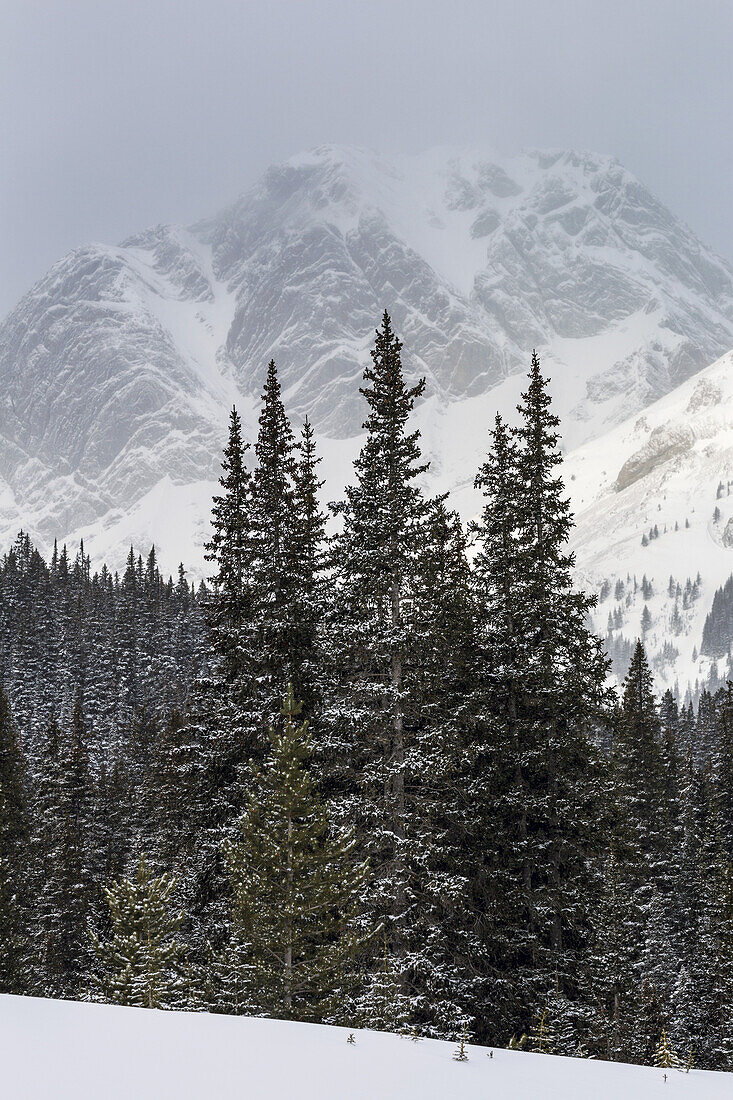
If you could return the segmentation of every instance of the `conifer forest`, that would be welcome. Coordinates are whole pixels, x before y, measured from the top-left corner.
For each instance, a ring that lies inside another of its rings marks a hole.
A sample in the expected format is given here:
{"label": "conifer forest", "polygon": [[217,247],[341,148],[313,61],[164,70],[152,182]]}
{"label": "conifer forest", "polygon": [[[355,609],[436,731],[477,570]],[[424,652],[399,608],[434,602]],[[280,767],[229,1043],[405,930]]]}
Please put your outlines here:
{"label": "conifer forest", "polygon": [[[670,692],[657,699],[644,645],[637,641],[619,690],[609,687],[609,658],[589,624],[594,597],[577,590],[568,540],[573,521],[560,472],[559,426],[539,359],[533,354],[516,422],[486,425],[486,460],[474,474],[484,507],[466,530],[446,497],[426,495],[420,437],[409,417],[425,386],[404,381],[400,342],[385,312],[362,381],[364,441],[341,501],[325,506],[317,440],[307,418],[297,439],[285,410],[275,362],[266,369],[257,440],[250,446],[232,409],[207,549],[208,580],[192,584],[182,564],[176,579],[161,576],[154,548],[144,558],[132,547],[124,573],[94,572],[84,549],[56,548],[47,562],[22,532],[0,565],[0,992],[333,1023],[588,1058],[733,1071],[733,683],[681,707]],[[715,606],[719,619],[730,611],[728,591]],[[704,644],[717,645],[714,622]]]}

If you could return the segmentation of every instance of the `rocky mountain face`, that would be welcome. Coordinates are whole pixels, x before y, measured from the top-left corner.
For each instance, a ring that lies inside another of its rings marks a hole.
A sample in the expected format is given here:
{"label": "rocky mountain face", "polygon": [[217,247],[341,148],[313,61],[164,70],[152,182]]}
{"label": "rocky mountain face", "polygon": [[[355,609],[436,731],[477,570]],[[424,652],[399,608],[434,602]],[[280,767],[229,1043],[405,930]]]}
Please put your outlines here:
{"label": "rocky mountain face", "polygon": [[[478,152],[441,151],[392,161],[357,149],[326,147],[276,166],[227,210],[190,228],[158,226],[115,246],[86,245],[63,259],[27,294],[0,327],[0,530],[5,542],[22,523],[43,544],[84,534],[95,556],[121,557],[124,540],[163,543],[164,559],[199,554],[228,408],[236,402],[251,434],[267,360],[276,358],[291,413],[311,416],[323,441],[332,496],[339,491],[363,416],[358,387],[375,326],[385,306],[404,341],[408,374],[427,377],[426,402],[420,414],[441,489],[470,485],[494,408],[513,404],[532,346],[540,349],[553,380],[569,448],[594,437],[666,393],[733,345],[733,273],[614,159],[570,152],[530,152],[502,162]],[[649,454],[635,459],[644,468],[661,453],[653,440]],[[468,490],[458,500],[465,511],[473,506]],[[635,481],[633,462],[619,483]]]}

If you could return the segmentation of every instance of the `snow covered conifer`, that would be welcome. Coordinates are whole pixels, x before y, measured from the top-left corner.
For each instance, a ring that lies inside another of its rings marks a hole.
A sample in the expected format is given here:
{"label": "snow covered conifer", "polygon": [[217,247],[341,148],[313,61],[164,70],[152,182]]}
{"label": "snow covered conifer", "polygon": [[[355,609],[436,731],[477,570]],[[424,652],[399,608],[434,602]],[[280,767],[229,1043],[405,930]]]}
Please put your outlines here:
{"label": "snow covered conifer", "polygon": [[[454,964],[448,928],[439,915],[459,908],[466,892],[456,884],[462,873],[445,853],[451,842],[438,802],[448,810],[454,793],[445,782],[451,766],[446,753],[451,745],[443,691],[454,671],[441,686],[436,673],[441,643],[431,625],[442,617],[435,603],[443,582],[428,591],[423,580],[437,568],[446,549],[457,550],[452,535],[438,547],[451,522],[422,493],[418,480],[428,467],[421,459],[419,432],[407,431],[414,402],[423,393],[424,381],[407,387],[403,375],[400,343],[385,312],[361,389],[367,403],[366,438],[355,464],[355,478],[338,510],[344,522],[332,545],[333,584],[329,627],[332,675],[318,758],[334,811],[356,826],[360,854],[369,859],[373,877],[363,901],[363,915],[368,927],[383,927],[395,986],[413,1002],[413,1023],[425,1033],[451,1037],[461,1007],[456,998],[461,979]],[[383,982],[381,952],[375,953],[363,993],[364,1011],[371,1002],[370,982]]]}
{"label": "snow covered conifer", "polygon": [[654,885],[663,879],[673,838],[669,833],[666,811],[665,794],[670,788],[673,778],[669,773],[672,763],[664,754],[661,722],[654,694],[652,676],[642,642],[638,640],[625,681],[614,754],[619,786],[618,796],[624,800],[624,815],[628,826],[634,830],[634,838],[644,865],[638,868],[638,887],[642,892],[644,904],[648,905]]}
{"label": "snow covered conifer", "polygon": [[186,983],[182,970],[183,947],[176,938],[183,916],[171,912],[171,898],[174,888],[174,879],[166,874],[153,878],[145,859],[140,857],[134,878],[124,878],[105,891],[112,922],[112,937],[104,942],[93,936],[94,949],[101,968],[100,989],[106,999],[113,1003],[131,1006],[160,1009],[182,1007],[185,1002]]}
{"label": "snow covered conifer", "polygon": [[665,1031],[663,1030],[656,1047],[654,1055],[654,1065],[659,1068],[680,1068],[683,1064],[679,1056],[671,1044]]}
{"label": "snow covered conifer", "polygon": [[298,502],[296,496],[297,462],[294,436],[284,408],[276,365],[272,360],[268,366],[262,398],[258,436],[255,448],[257,460],[253,486],[255,541],[253,565],[254,605],[254,627],[256,642],[256,676],[260,698],[261,719],[265,729],[276,719],[280,708],[282,685],[291,681],[299,691],[299,668],[305,656],[298,649],[304,639],[299,630],[297,617],[300,606],[301,572],[304,563],[300,559]]}
{"label": "snow covered conifer", "polygon": [[[43,885],[42,921],[41,936],[47,994],[59,996],[77,996],[88,974],[91,956],[89,930],[94,913],[96,899],[90,847],[92,803],[92,784],[87,744],[86,722],[82,705],[81,689],[76,689],[71,716],[64,715],[58,741],[58,772],[52,791],[53,803],[49,806],[51,819],[49,832],[48,875]],[[55,732],[53,723],[49,734],[53,742]]]}
{"label": "snow covered conifer", "polygon": [[415,1034],[411,1018],[411,1007],[410,997],[405,992],[400,972],[389,954],[385,932],[383,928],[379,940],[382,948],[380,962],[375,972],[371,974],[366,990],[359,997],[357,1018],[362,1025],[372,1030],[402,1034]]}
{"label": "snow covered conifer", "polygon": [[241,672],[246,656],[242,651],[241,627],[251,614],[252,594],[251,567],[252,539],[252,479],[245,462],[245,454],[250,444],[243,443],[240,418],[234,407],[230,415],[228,442],[222,458],[221,494],[214,497],[212,512],[212,536],[206,547],[206,560],[212,563],[215,571],[212,577],[213,595],[210,604],[210,618],[214,648],[224,662],[224,678],[227,683],[235,681]]}
{"label": "snow covered conifer", "polygon": [[605,708],[606,663],[599,640],[590,632],[586,618],[595,601],[573,587],[573,557],[566,546],[573,519],[558,467],[561,461],[557,422],[537,356],[533,353],[528,386],[519,406],[520,426],[512,432],[498,419],[492,438],[492,451],[477,480],[487,499],[476,534],[482,545],[474,567],[481,664],[477,692],[478,739],[483,739],[493,779],[490,797],[483,802],[484,887],[492,920],[484,924],[488,999],[496,1001],[503,1035],[527,1031],[527,1012],[540,1003],[558,971],[561,991],[572,1000],[589,994],[581,989],[598,869],[602,837],[598,828],[602,804],[600,760],[592,736]]}
{"label": "snow covered conifer", "polygon": [[25,789],[24,761],[8,699],[4,691],[0,687],[0,993],[20,993],[26,990],[29,933],[27,904],[28,878],[28,814]]}
{"label": "snow covered conifer", "polygon": [[175,772],[184,778],[191,797],[191,822],[167,820],[174,833],[181,841],[190,879],[191,915],[200,966],[209,942],[219,948],[227,935],[229,901],[227,877],[222,855],[222,843],[231,836],[244,803],[242,775],[253,759],[260,759],[264,750],[264,732],[260,718],[256,687],[257,644],[254,627],[256,592],[254,577],[255,531],[253,478],[245,462],[249,444],[243,442],[240,417],[232,408],[227,445],[222,456],[221,493],[213,498],[211,539],[206,546],[206,559],[212,563],[211,593],[206,602],[212,654],[209,667],[195,683],[183,721],[171,734],[164,748],[168,763],[161,757],[158,763],[168,770],[167,789],[172,798],[169,807],[176,815]]}
{"label": "snow covered conifer", "polygon": [[298,446],[298,455],[295,473],[295,524],[291,554],[297,573],[294,614],[296,633],[294,649],[294,690],[302,702],[304,713],[311,718],[322,699],[324,690],[323,675],[322,633],[327,601],[326,568],[326,517],[319,503],[318,495],[324,483],[318,476],[318,466],[321,460],[317,453],[312,425],[306,416]]}
{"label": "snow covered conifer", "polygon": [[226,848],[232,895],[232,938],[223,961],[229,987],[223,998],[227,1007],[284,1018],[319,1021],[345,1018],[352,980],[353,954],[358,944],[354,924],[356,900],[366,878],[366,867],[354,859],[354,833],[332,827],[308,769],[312,751],[307,722],[297,723],[299,709],[289,688],[282,709],[282,721],[270,731],[271,749],[269,761],[253,775],[246,812],[241,820],[237,839]]}

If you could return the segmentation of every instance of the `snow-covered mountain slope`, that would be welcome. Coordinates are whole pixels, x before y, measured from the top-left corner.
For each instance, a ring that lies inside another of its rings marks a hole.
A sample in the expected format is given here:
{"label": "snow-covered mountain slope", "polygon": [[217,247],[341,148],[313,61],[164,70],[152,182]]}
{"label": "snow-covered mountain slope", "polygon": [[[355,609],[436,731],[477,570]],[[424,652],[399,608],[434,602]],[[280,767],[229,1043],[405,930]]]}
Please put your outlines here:
{"label": "snow-covered mountain slope", "polygon": [[290,412],[310,415],[319,429],[335,494],[347,473],[343,458],[354,453],[363,410],[357,387],[381,310],[387,306],[404,341],[407,371],[428,378],[427,400],[419,412],[440,487],[457,487],[460,507],[473,505],[469,488],[494,407],[513,405],[532,346],[537,345],[552,376],[568,447],[585,442],[668,391],[733,345],[733,273],[621,166],[610,158],[570,152],[531,152],[503,161],[478,151],[441,151],[389,160],[359,149],[324,147],[269,170],[260,182],[220,215],[186,229],[164,225],[115,246],[89,245],[64,258],[25,296],[0,327],[0,536],[5,544],[21,524],[47,549],[55,536],[73,541],[84,531],[96,563],[106,553],[118,565],[126,539],[162,542],[164,564],[199,560],[210,485],[216,475],[228,408],[236,401],[250,435],[254,431],[258,396],[269,357],[278,361]]}
{"label": "snow-covered mountain slope", "polygon": [[[702,683],[710,676],[711,658],[699,655],[704,621],[716,591],[733,572],[733,353],[729,353],[636,416],[570,454],[565,463],[565,475],[576,513],[577,526],[573,538],[581,579],[598,592],[603,584],[604,596],[596,611],[596,628],[606,635],[609,613],[619,621],[612,635],[617,648],[620,639],[632,641],[642,633],[641,618],[645,604],[652,618],[644,636],[660,687],[678,683],[682,693],[699,678]],[[725,677],[727,666],[722,658],[717,663],[718,676]],[[643,577],[652,585],[652,592],[642,592]],[[688,577],[692,590],[685,593]]]}
{"label": "snow-covered mountain slope", "polygon": [[615,1100],[621,1095],[627,1100],[721,1100],[730,1096],[731,1075],[693,1070],[686,1072],[496,1050],[468,1046],[468,1062],[454,1061],[455,1044],[365,1031],[352,1032],[356,1042],[348,1044],[348,1029],[259,1019],[190,1013],[164,1012],[0,995],[0,1028],[3,1038],[3,1093],[14,1100],[130,1100],[198,1100],[205,1096],[221,1100],[345,1100],[507,1100]]}

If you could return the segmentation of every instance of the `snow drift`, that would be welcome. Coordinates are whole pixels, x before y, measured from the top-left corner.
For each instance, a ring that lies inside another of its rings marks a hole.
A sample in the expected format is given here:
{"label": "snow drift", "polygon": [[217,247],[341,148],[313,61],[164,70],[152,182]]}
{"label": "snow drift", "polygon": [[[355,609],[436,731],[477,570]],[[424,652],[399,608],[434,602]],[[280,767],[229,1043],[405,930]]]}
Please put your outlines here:
{"label": "snow drift", "polygon": [[353,1044],[348,1044],[349,1029],[259,1019],[147,1010],[0,995],[0,1032],[3,1037],[3,1094],[16,1100],[181,1100],[244,1098],[251,1100],[488,1100],[619,1100],[729,1100],[733,1086],[733,1075],[700,1071],[685,1072],[469,1047],[467,1062],[454,1061],[455,1044],[355,1030]]}

